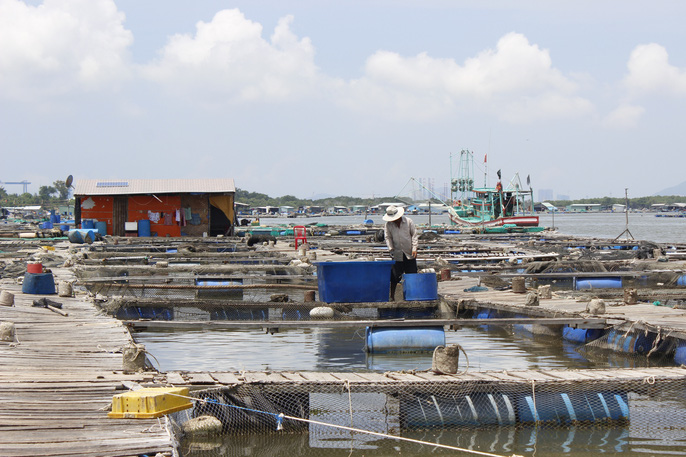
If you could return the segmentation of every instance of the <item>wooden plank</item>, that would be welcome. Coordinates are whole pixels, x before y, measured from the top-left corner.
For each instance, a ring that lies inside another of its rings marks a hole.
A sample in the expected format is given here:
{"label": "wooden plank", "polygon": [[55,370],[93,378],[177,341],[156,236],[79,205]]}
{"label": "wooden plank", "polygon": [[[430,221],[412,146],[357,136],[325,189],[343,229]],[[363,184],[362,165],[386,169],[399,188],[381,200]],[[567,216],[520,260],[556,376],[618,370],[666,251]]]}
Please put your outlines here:
{"label": "wooden plank", "polygon": [[[357,383],[368,383],[377,382],[379,381],[372,376],[369,377],[370,373],[364,373],[364,376],[362,373],[342,372],[331,373],[339,381],[343,382],[347,381]],[[389,382],[390,380],[384,377],[385,382]]]}
{"label": "wooden plank", "polygon": [[214,378],[210,374],[201,372],[187,372],[186,375],[188,379],[188,383],[197,385],[202,384],[202,385],[211,384],[215,384],[216,382]]}
{"label": "wooden plank", "polygon": [[210,372],[209,374],[219,383],[225,385],[237,385],[243,383],[244,378],[239,378],[237,374],[229,372]]}
{"label": "wooden plank", "polygon": [[304,372],[300,374],[309,382],[316,383],[335,383],[339,381],[339,380],[329,373],[308,372]]}
{"label": "wooden plank", "polygon": [[172,385],[183,385],[187,384],[187,383],[184,377],[178,372],[168,372],[166,373],[167,383],[168,383]]}

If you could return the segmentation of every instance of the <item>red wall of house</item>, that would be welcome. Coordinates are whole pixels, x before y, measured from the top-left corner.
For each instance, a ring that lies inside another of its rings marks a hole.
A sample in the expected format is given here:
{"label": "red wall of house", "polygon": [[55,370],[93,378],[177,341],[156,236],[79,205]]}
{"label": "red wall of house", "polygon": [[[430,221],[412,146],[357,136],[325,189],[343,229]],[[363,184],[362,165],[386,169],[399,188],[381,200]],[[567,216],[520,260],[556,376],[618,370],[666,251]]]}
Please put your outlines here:
{"label": "red wall of house", "polygon": [[[93,196],[95,197],[83,197],[81,204],[81,218],[82,222],[87,219],[91,220],[104,221],[107,223],[107,233],[112,234],[113,202],[113,198],[111,197]],[[92,208],[84,208],[84,205],[89,206],[93,205]]]}
{"label": "red wall of house", "polygon": [[178,223],[175,219],[175,211],[181,209],[181,199],[180,195],[162,195],[158,197],[161,201],[150,195],[138,195],[134,196],[129,196],[128,205],[128,221],[148,220],[148,210],[159,213],[172,213],[172,225],[164,225],[164,217],[160,214],[160,221],[156,223],[151,221],[151,233],[157,233],[157,236],[163,237],[166,236],[177,237],[181,236],[181,229]]}
{"label": "red wall of house", "polygon": [[[161,237],[167,236],[176,237],[181,236],[181,228],[175,218],[175,211],[181,209],[181,195],[165,195],[159,196],[159,200],[149,195],[138,195],[128,197],[128,210],[127,221],[149,220],[148,211],[160,213],[160,222],[151,222],[151,233]],[[112,235],[113,213],[113,197],[92,196],[82,198],[81,211],[81,220],[91,219],[97,221],[105,221],[107,225],[107,233]],[[165,225],[163,214],[172,213],[172,225]],[[84,204],[88,206],[92,208],[84,208]]]}

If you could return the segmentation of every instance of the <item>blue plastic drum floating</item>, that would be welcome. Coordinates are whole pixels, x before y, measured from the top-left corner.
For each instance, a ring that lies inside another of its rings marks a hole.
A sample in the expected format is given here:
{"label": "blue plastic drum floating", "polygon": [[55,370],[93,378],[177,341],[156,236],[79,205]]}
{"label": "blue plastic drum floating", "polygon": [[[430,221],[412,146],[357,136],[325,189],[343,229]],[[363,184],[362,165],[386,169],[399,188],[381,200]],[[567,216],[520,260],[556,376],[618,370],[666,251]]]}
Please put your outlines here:
{"label": "blue plastic drum floating", "polygon": [[438,346],[445,346],[445,332],[442,326],[434,327],[367,327],[365,337],[366,345],[365,350],[369,353],[406,352],[415,352],[432,351]]}

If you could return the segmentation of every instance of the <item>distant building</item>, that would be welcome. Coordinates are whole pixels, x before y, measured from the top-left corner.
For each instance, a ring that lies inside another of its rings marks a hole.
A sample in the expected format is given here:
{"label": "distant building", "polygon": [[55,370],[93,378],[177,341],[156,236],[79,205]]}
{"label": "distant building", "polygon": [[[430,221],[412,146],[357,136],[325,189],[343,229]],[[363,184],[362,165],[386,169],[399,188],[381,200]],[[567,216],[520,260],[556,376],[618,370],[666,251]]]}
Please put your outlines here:
{"label": "distant building", "polygon": [[603,207],[599,204],[571,204],[565,209],[569,212],[600,212]]}
{"label": "distant building", "polygon": [[229,178],[220,179],[155,179],[101,180],[87,179],[74,181],[75,206],[74,211],[75,224],[80,227],[83,221],[91,220],[105,223],[107,234],[124,237],[127,233],[127,227],[137,227],[141,221],[149,222],[150,235],[175,237],[186,236],[202,236],[206,233],[211,236],[228,234],[232,229],[235,219],[234,201],[235,187],[233,179]]}
{"label": "distant building", "polygon": [[622,204],[613,204],[612,207],[612,211],[615,212],[625,212],[626,210],[626,205]]}
{"label": "distant building", "polygon": [[295,208],[293,206],[283,205],[279,207],[279,214],[287,216],[292,214],[295,212]]}
{"label": "distant building", "polygon": [[540,201],[553,200],[553,190],[551,189],[539,189],[538,192],[538,200]]}
{"label": "distant building", "polygon": [[562,194],[558,194],[557,196],[557,200],[562,200],[567,201],[565,200],[570,200],[570,199],[569,195]]}

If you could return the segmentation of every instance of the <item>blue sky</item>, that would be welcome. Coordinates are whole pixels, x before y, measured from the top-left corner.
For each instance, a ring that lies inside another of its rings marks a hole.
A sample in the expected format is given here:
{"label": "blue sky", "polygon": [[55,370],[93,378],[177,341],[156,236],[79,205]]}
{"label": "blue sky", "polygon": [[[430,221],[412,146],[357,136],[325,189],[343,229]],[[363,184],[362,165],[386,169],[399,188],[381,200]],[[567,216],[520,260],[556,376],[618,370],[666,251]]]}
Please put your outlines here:
{"label": "blue sky", "polygon": [[[307,198],[319,195],[393,196],[412,178],[432,178],[438,189],[451,178],[450,156],[465,148],[475,152],[478,176],[487,153],[490,184],[498,168],[506,181],[516,173],[530,177],[534,190],[546,189],[575,198],[603,196],[645,196],[683,182],[686,105],[686,33],[682,24],[686,3],[673,1],[371,1],[294,1],[58,0],[34,1],[0,0],[0,181],[31,180],[30,192],[72,174],[75,179],[175,178],[234,177],[237,187],[274,196],[289,194]],[[19,192],[20,186],[4,186],[10,193]]]}

